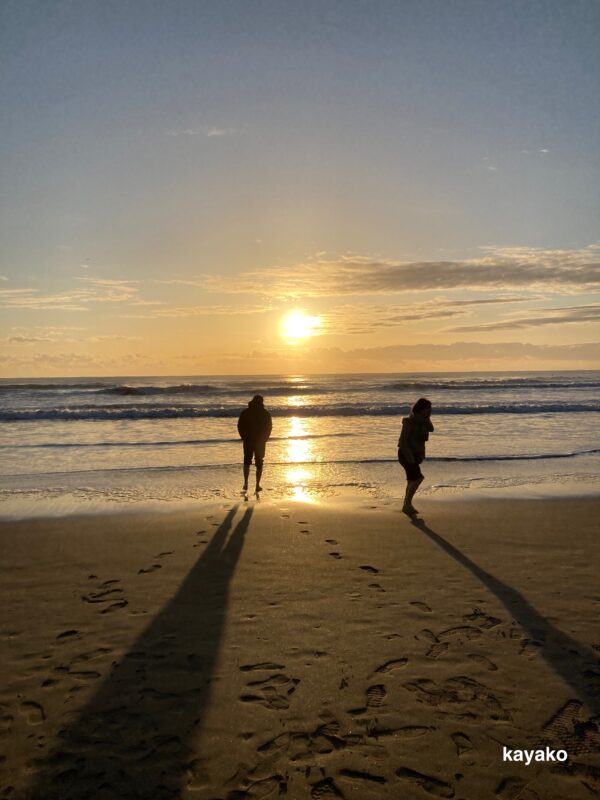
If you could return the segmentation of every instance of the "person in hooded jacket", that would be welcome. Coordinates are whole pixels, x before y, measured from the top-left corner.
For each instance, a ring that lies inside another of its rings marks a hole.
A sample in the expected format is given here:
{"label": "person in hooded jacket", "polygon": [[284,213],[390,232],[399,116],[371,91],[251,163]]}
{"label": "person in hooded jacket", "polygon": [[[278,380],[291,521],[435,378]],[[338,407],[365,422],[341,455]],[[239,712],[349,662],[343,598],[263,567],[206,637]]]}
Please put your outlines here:
{"label": "person in hooded jacket", "polygon": [[239,417],[237,426],[239,434],[243,442],[244,457],[243,462],[243,472],[244,480],[243,491],[247,491],[250,468],[253,458],[256,466],[256,493],[260,492],[262,488],[260,484],[267,441],[270,437],[272,429],[272,421],[270,413],[264,407],[264,398],[260,395],[255,395],[246,408]]}
{"label": "person in hooded jacket", "polygon": [[398,445],[398,461],[405,469],[407,481],[406,491],[402,511],[413,518],[419,513],[412,504],[412,500],[418,488],[424,479],[420,466],[425,458],[425,444],[434,428],[431,419],[432,404],[427,398],[420,398],[413,406],[410,415],[402,419],[402,427]]}

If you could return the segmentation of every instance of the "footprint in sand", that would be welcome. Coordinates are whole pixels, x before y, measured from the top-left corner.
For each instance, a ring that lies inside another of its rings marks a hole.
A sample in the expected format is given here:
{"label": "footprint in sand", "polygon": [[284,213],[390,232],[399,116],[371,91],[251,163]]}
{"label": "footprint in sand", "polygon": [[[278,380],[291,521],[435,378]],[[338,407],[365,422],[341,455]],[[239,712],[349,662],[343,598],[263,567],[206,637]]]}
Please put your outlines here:
{"label": "footprint in sand", "polygon": [[482,631],[478,628],[471,626],[456,626],[441,632],[438,634],[438,638],[443,639],[448,638],[460,642],[469,641],[473,639],[478,638],[482,635]]}
{"label": "footprint in sand", "polygon": [[349,769],[340,769],[339,776],[347,778],[353,781],[362,781],[379,784],[385,784],[387,781],[385,777],[369,773],[365,771],[361,771]]}
{"label": "footprint in sand", "polygon": [[260,663],[241,665],[240,670],[244,672],[261,670],[264,671],[282,670],[286,668],[284,665],[277,664],[273,662],[258,662]]}
{"label": "footprint in sand", "polygon": [[529,639],[527,638],[522,640],[521,647],[518,655],[526,655],[529,660],[534,659],[541,651],[542,644],[535,640]]}
{"label": "footprint in sand", "polygon": [[376,591],[385,593],[385,590],[380,584],[376,583],[372,583],[368,585],[369,587]]}
{"label": "footprint in sand", "polygon": [[154,558],[158,558],[170,555],[174,553],[174,551],[165,551],[160,553]]}
{"label": "footprint in sand", "polygon": [[198,790],[208,788],[210,781],[210,779],[204,763],[198,758],[194,758],[185,765],[186,770],[185,779],[186,787],[193,792]]}
{"label": "footprint in sand", "polygon": [[375,738],[396,737],[403,739],[412,739],[419,738],[429,733],[435,729],[431,727],[421,726],[402,726],[398,728],[384,728],[376,726],[371,729],[371,733]]}
{"label": "footprint in sand", "polygon": [[247,685],[252,691],[252,693],[244,694],[240,696],[240,700],[245,703],[255,703],[263,706],[269,709],[278,710],[289,708],[290,702],[290,697],[295,691],[297,686],[301,681],[296,678],[292,678],[282,673],[277,673],[263,680],[250,681]]}
{"label": "footprint in sand", "polygon": [[476,624],[479,628],[488,629],[496,626],[501,623],[501,620],[497,618],[487,614],[478,608],[474,608],[472,613],[464,616],[465,620]]}
{"label": "footprint in sand", "polygon": [[138,570],[138,574],[145,574],[153,572],[163,567],[159,564],[153,564],[152,566],[146,569],[142,568]]}
{"label": "footprint in sand", "polygon": [[74,664],[83,662],[85,663],[92,660],[103,657],[112,652],[112,647],[101,646],[94,650],[85,652],[78,655],[73,658],[71,663]]}
{"label": "footprint in sand", "polygon": [[377,574],[379,571],[378,569],[372,566],[368,565],[363,565],[359,567],[361,568],[360,569],[369,573]]}
{"label": "footprint in sand", "polygon": [[85,602],[92,604],[109,602],[113,600],[114,596],[122,593],[124,589],[115,587],[104,589],[104,590],[81,596],[81,599]]}
{"label": "footprint in sand", "polygon": [[491,671],[496,671],[498,668],[496,664],[484,655],[478,654],[468,654],[468,658],[476,663],[480,664],[487,669]]}
{"label": "footprint in sand", "polygon": [[389,660],[387,661],[376,669],[374,673],[388,673],[396,669],[403,668],[407,665],[408,661],[407,657],[402,657],[404,658]]}
{"label": "footprint in sand", "polygon": [[454,798],[456,794],[450,785],[443,781],[434,777],[423,774],[408,768],[401,768],[396,771],[396,775],[403,780],[405,780],[412,784],[416,784],[429,794],[435,797],[448,798]]}
{"label": "footprint in sand", "polygon": [[68,673],[70,677],[74,677],[80,680],[84,681],[91,680],[95,680],[101,677],[101,673],[91,670],[85,670],[79,671],[70,669]]}
{"label": "footprint in sand", "polygon": [[436,642],[430,647],[425,655],[426,658],[435,659],[439,658],[446,653],[449,647],[448,642]]}
{"label": "footprint in sand", "polygon": [[338,543],[337,540],[333,539],[326,539],[325,542],[329,544],[335,545]]}
{"label": "footprint in sand", "polygon": [[432,610],[426,603],[419,601],[411,601],[410,604],[411,605],[420,610],[426,612],[432,612]]}
{"label": "footprint in sand", "polygon": [[382,684],[376,684],[367,688],[366,693],[367,700],[366,704],[369,708],[382,706],[385,700],[387,694],[385,686]]}
{"label": "footprint in sand", "polygon": [[582,755],[600,752],[600,734],[596,721],[579,700],[570,699],[544,724],[542,731],[543,735],[538,746],[550,745],[567,749],[569,755]]}
{"label": "footprint in sand", "polygon": [[103,614],[111,613],[127,606],[129,601],[123,599],[113,603],[102,610],[100,613]]}
{"label": "footprint in sand", "polygon": [[23,716],[25,716],[26,720],[29,725],[38,725],[45,721],[46,717],[43,706],[35,701],[28,700],[21,702],[20,711]]}
{"label": "footprint in sand", "polygon": [[76,638],[80,638],[82,636],[78,630],[71,629],[73,630],[68,630],[61,633],[57,635],[56,640],[59,641],[64,641],[68,639]]}
{"label": "footprint in sand", "polygon": [[333,551],[335,552],[330,552],[329,555],[337,559],[341,559],[342,557],[342,555],[338,552]]}
{"label": "footprint in sand", "polygon": [[422,702],[435,707],[443,713],[459,714],[470,719],[479,719],[483,717],[494,720],[511,720],[510,714],[502,706],[498,699],[487,686],[466,676],[457,676],[448,679],[441,685],[437,685],[434,681],[423,678],[404,684],[404,688],[417,695],[417,702]]}
{"label": "footprint in sand", "polygon": [[344,795],[331,778],[326,778],[311,786],[311,800],[331,800],[334,798],[343,798]]}
{"label": "footprint in sand", "polygon": [[475,749],[469,737],[465,734],[461,732],[455,732],[451,737],[455,745],[458,757],[468,766],[472,766],[476,763],[475,753]]}

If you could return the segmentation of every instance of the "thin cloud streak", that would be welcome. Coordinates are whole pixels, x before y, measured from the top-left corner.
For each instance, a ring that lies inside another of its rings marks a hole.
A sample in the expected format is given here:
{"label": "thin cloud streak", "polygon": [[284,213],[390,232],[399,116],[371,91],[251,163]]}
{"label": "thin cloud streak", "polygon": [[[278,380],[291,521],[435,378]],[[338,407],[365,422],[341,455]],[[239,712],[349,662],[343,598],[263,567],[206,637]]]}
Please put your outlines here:
{"label": "thin cloud streak", "polygon": [[316,259],[289,267],[267,267],[232,276],[205,275],[202,279],[204,288],[213,292],[260,295],[280,299],[387,294],[433,290],[473,289],[486,290],[526,289],[575,293],[600,287],[600,246],[592,245],[580,250],[547,250],[535,248],[485,248],[481,258],[458,261],[435,261],[403,262],[388,260],[377,260],[357,255],[346,255],[336,259]]}
{"label": "thin cloud streak", "polygon": [[133,285],[138,281],[132,281],[92,278],[77,276],[77,281],[86,281],[89,287],[58,293],[43,294],[37,289],[0,289],[0,307],[36,310],[88,311],[91,303],[114,303],[135,302],[135,297],[139,289]]}
{"label": "thin cloud streak", "polygon": [[530,301],[536,297],[525,297],[516,295],[460,300],[452,300],[445,298],[439,298],[421,303],[412,303],[404,305],[346,305],[329,310],[323,314],[323,332],[342,334],[367,334],[378,330],[403,326],[415,322],[463,316],[482,306],[511,304]]}
{"label": "thin cloud streak", "polygon": [[235,135],[239,133],[239,129],[230,127],[226,128],[215,126],[203,126],[196,128],[188,128],[174,129],[167,132],[167,135],[174,137],[193,137],[220,138]]}
{"label": "thin cloud streak", "polygon": [[169,307],[162,307],[153,309],[147,314],[122,314],[120,318],[135,319],[183,318],[188,317],[223,316],[232,316],[262,314],[273,310],[271,306],[259,305],[246,305],[237,306],[231,305],[193,306]]}
{"label": "thin cloud streak", "polygon": [[472,332],[483,332],[503,330],[515,330],[533,327],[568,324],[582,324],[597,323],[600,319],[600,304],[586,305],[555,309],[539,309],[543,313],[532,316],[523,316],[501,321],[480,324],[451,327],[446,330],[457,333]]}

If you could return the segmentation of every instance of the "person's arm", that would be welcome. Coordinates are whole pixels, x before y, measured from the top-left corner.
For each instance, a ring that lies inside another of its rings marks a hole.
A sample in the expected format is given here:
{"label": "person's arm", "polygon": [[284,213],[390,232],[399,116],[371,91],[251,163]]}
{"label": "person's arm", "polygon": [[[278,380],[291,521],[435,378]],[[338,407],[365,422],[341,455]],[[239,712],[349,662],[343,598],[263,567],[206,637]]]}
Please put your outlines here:
{"label": "person's arm", "polygon": [[412,451],[411,444],[413,429],[413,423],[411,420],[407,420],[402,426],[400,437],[398,444],[399,450],[407,462],[412,464],[416,461]]}
{"label": "person's arm", "polygon": [[238,420],[237,424],[237,428],[240,438],[244,440],[244,432],[243,415],[243,411]]}
{"label": "person's arm", "polygon": [[434,432],[434,428],[433,423],[432,423],[430,418],[426,418],[427,430],[430,432]]}

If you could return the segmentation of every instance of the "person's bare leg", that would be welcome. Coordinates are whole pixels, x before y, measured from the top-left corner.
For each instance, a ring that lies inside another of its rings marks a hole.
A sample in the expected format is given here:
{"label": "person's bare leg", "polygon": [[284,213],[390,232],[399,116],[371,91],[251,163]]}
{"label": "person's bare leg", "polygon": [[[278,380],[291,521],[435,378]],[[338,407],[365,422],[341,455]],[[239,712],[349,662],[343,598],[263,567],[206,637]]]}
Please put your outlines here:
{"label": "person's bare leg", "polygon": [[415,480],[407,481],[407,485],[402,512],[412,514],[417,513],[417,511],[412,504],[412,500],[417,490],[424,478],[422,477]]}
{"label": "person's bare leg", "polygon": [[419,487],[423,481],[425,477],[422,477],[413,481],[412,482],[413,486],[410,495],[408,499],[408,503],[414,512],[418,510],[412,505],[412,500]]}
{"label": "person's bare leg", "polygon": [[243,491],[247,491],[248,487],[248,483],[250,470],[250,465],[245,463],[244,462],[243,469],[244,483],[243,487]]}
{"label": "person's bare leg", "polygon": [[262,475],[263,467],[263,461],[256,459],[256,492],[262,491],[262,487],[260,484],[260,480]]}
{"label": "person's bare leg", "polygon": [[408,514],[414,513],[411,502],[413,496],[416,490],[414,487],[414,481],[407,481],[407,482],[404,500],[402,511]]}

